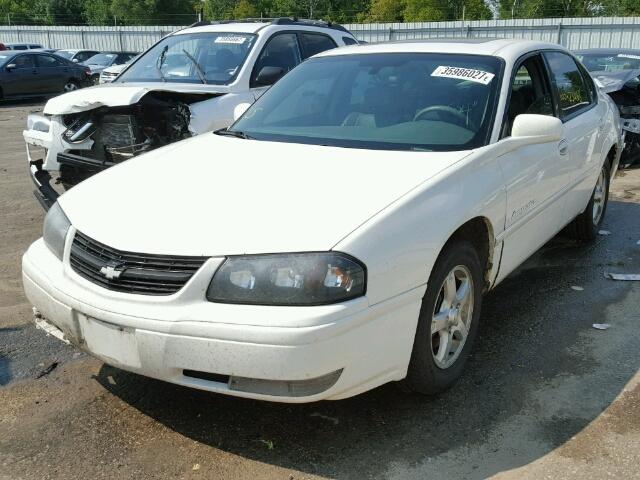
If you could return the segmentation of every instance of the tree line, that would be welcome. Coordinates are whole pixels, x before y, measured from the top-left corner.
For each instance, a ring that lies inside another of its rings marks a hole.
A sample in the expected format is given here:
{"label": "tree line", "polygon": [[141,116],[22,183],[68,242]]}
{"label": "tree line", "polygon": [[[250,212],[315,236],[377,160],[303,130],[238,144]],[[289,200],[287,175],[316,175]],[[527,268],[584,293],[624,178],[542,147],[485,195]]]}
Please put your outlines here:
{"label": "tree line", "polygon": [[595,16],[621,16],[640,15],[640,0],[0,0],[0,22],[19,24],[78,25],[84,24],[97,25],[142,25],[165,24],[179,25],[192,23],[199,15],[208,20],[289,16],[304,18],[320,18],[342,23],[363,22],[402,22],[526,18]]}

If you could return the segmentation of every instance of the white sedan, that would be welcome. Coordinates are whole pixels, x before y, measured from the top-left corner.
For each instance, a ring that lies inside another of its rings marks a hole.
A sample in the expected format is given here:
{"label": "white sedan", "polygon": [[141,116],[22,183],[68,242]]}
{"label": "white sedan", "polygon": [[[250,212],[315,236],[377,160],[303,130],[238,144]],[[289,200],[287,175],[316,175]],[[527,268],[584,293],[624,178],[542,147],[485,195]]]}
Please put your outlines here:
{"label": "white sedan", "polygon": [[38,326],[117,367],[178,384],[232,395],[283,402],[306,402],[350,397],[391,381],[402,381],[412,390],[432,395],[449,387],[460,376],[478,330],[482,296],[569,223],[578,240],[593,240],[605,214],[610,180],[616,172],[621,148],[618,111],[571,54],[558,45],[510,40],[423,42],[349,47],[319,54],[292,71],[255,103],[231,128],[164,147],[94,176],[60,197],[46,217],[43,237],[31,246],[23,258],[24,289],[35,308]]}

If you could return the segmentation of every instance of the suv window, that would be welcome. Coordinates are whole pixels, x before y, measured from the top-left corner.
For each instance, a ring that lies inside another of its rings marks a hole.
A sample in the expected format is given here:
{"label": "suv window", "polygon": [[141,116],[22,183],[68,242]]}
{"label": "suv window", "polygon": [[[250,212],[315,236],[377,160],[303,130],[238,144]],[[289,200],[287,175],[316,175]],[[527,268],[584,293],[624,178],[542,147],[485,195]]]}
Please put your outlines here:
{"label": "suv window", "polygon": [[342,39],[345,45],[355,45],[359,43],[353,38],[344,36],[346,37],[342,37]]}
{"label": "suv window", "polygon": [[58,67],[63,66],[63,63],[59,60],[53,57],[54,56],[44,55],[37,55],[37,59],[39,67]]}
{"label": "suv window", "polygon": [[528,58],[523,61],[517,69],[512,83],[504,128],[504,136],[509,136],[511,133],[511,128],[516,117],[521,114],[528,114],[553,115],[553,105],[550,90],[541,68],[540,57],[537,55]]}
{"label": "suv window", "polygon": [[33,68],[35,67],[33,57],[30,55],[21,55],[14,59],[11,63],[14,63],[16,66],[16,68]]}
{"label": "suv window", "polygon": [[578,113],[588,108],[593,102],[592,94],[584,77],[582,72],[573,58],[566,54],[559,52],[546,52],[545,54],[551,75],[552,82],[557,93],[561,118],[566,118]]}
{"label": "suv window", "polygon": [[300,33],[300,39],[303,51],[303,60],[324,51],[333,49],[337,47],[336,43],[328,36],[320,34],[304,33]]}
{"label": "suv window", "polygon": [[14,50],[26,50],[28,49],[26,45],[15,45],[11,48]]}
{"label": "suv window", "polygon": [[266,66],[282,68],[286,74],[301,62],[301,57],[296,33],[283,33],[275,35],[271,38],[263,49],[256,63],[252,73],[251,84],[253,87],[256,78],[261,70]]}

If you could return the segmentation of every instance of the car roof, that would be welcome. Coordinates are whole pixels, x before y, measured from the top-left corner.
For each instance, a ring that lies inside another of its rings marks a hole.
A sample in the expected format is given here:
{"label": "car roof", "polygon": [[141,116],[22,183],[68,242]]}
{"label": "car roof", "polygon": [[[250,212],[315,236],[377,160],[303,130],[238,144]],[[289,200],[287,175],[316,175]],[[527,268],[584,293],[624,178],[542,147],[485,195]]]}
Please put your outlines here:
{"label": "car roof", "polygon": [[495,39],[491,38],[471,39],[435,39],[413,40],[349,46],[323,52],[317,55],[318,57],[357,54],[390,53],[446,53],[495,56],[513,60],[531,51],[540,50],[567,50],[560,45],[552,43],[517,39]]}
{"label": "car roof", "polygon": [[301,28],[322,29],[338,31],[348,35],[353,35],[349,31],[339,24],[320,20],[302,19],[292,17],[278,17],[280,18],[258,19],[248,19],[233,21],[198,22],[182,30],[175,32],[174,35],[208,32],[248,33],[254,34],[266,27],[285,27],[298,29]]}
{"label": "car roof", "polygon": [[593,48],[591,49],[586,49],[574,50],[574,54],[600,54],[604,55],[617,54],[623,53],[640,55],[640,49],[617,48]]}
{"label": "car roof", "polygon": [[174,35],[210,32],[237,33],[248,33],[252,34],[269,25],[269,22],[236,22],[234,23],[218,23],[189,27],[174,33]]}

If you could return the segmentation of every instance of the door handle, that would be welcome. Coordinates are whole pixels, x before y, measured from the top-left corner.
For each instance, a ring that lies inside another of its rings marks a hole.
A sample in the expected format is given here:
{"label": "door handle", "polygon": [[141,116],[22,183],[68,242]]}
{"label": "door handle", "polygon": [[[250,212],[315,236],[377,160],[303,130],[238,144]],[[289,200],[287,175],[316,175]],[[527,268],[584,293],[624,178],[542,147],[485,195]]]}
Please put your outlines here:
{"label": "door handle", "polygon": [[569,146],[569,145],[566,139],[562,139],[559,143],[558,146],[558,150],[560,155],[564,156],[568,154]]}

